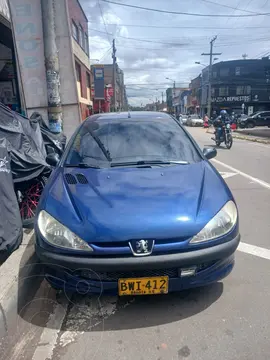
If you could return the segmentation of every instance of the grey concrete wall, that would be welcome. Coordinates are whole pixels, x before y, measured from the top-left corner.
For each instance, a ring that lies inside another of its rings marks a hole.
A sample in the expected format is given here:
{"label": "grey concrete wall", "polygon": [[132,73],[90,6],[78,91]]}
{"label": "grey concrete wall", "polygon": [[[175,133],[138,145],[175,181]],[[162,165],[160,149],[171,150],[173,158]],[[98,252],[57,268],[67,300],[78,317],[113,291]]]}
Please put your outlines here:
{"label": "grey concrete wall", "polygon": [[60,88],[63,111],[63,129],[68,138],[70,137],[81,122],[81,116],[79,104],[79,100],[77,90],[77,85],[75,71],[74,59],[72,45],[72,40],[69,19],[68,9],[66,0],[58,0],[55,2],[56,20],[56,41],[59,52],[60,72]]}

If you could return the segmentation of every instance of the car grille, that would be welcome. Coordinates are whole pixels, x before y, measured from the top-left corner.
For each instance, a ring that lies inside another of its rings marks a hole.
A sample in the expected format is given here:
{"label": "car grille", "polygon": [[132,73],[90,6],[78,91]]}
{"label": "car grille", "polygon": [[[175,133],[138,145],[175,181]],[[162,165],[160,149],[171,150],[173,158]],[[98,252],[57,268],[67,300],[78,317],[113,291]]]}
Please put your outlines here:
{"label": "car grille", "polygon": [[[92,244],[98,248],[116,248],[129,247],[129,242],[132,241],[132,240],[128,241],[124,241],[120,242],[121,241],[103,242],[93,242]],[[188,238],[184,237],[183,238],[179,237],[181,238],[162,239],[155,240],[155,245],[168,244],[172,244],[182,242],[186,240]]]}
{"label": "car grille", "polygon": [[163,276],[167,276],[170,278],[174,278],[179,277],[180,273],[180,271],[176,268],[172,268],[171,269],[167,269],[145,270],[126,271],[108,272],[96,272],[89,270],[91,271],[80,271],[80,272],[75,275],[77,275],[84,278],[93,280],[110,281],[116,281],[120,278],[133,278],[148,277]]}
{"label": "car grille", "polygon": [[[174,278],[181,277],[181,268],[170,268],[166,269],[157,269],[126,271],[104,272],[95,271],[91,270],[82,270],[75,272],[75,276],[78,276],[82,278],[90,280],[107,281],[118,281],[119,278],[137,278],[146,277],[167,276],[170,278]],[[205,270],[210,267],[216,263],[216,261],[212,261],[210,262],[204,263],[197,265],[197,274],[201,271]]]}

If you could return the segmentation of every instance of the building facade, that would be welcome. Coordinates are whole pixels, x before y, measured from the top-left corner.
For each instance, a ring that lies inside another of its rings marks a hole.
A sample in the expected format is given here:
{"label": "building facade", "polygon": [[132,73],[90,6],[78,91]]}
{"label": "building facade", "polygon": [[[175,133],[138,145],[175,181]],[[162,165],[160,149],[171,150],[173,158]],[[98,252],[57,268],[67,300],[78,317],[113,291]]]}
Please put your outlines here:
{"label": "building facade", "polygon": [[10,15],[7,0],[0,0],[0,102],[6,105],[12,109],[16,111],[21,112],[21,104],[16,62],[12,32],[11,26]]}
{"label": "building facade", "polygon": [[88,20],[80,4],[79,0],[68,0],[68,4],[70,20],[70,24],[72,32],[72,48],[73,52],[76,75],[78,96],[80,104],[81,114],[83,120],[91,114],[91,110],[93,105],[91,97],[91,87],[92,77],[90,65],[89,46]]}
{"label": "building facade", "polygon": [[188,113],[193,114],[201,114],[201,105],[202,85],[202,78],[201,73],[200,75],[195,78],[196,79],[191,80],[191,82],[189,86],[190,88],[190,94],[188,97]]}
{"label": "building facade", "polygon": [[[268,57],[260,59],[246,59],[221,62],[217,63],[212,66],[211,88],[211,94],[212,112],[219,113],[223,108],[229,112],[242,113],[250,114],[256,111],[266,110],[270,110],[270,61]],[[202,71],[202,104],[205,112],[207,109],[208,79],[208,67]]]}
{"label": "building facade", "polygon": [[[126,111],[128,108],[128,103],[125,85],[124,80],[124,73],[116,63],[116,87],[114,90],[113,77],[113,64],[105,64],[104,67],[104,74],[105,86],[111,85],[113,88],[115,99],[116,111]],[[114,110],[114,105],[115,104],[111,103],[111,110]]]}

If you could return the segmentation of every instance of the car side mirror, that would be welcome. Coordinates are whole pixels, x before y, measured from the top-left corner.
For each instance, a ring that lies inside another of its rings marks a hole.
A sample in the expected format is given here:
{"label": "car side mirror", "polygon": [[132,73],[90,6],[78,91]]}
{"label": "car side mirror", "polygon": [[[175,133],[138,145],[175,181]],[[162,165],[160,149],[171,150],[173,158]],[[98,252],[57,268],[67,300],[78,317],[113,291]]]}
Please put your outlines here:
{"label": "car side mirror", "polygon": [[46,158],[46,161],[50,166],[55,167],[57,166],[60,160],[60,158],[58,154],[54,152],[49,154],[48,154]]}
{"label": "car side mirror", "polygon": [[204,148],[203,151],[203,155],[209,160],[217,156],[217,150],[214,148]]}

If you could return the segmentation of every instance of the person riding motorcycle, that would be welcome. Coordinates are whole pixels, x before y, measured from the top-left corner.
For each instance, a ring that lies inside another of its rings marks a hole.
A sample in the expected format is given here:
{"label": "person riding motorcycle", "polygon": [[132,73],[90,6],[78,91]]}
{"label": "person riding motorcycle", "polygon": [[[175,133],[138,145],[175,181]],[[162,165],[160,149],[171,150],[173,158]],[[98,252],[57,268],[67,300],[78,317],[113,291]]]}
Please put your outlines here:
{"label": "person riding motorcycle", "polygon": [[229,123],[230,125],[231,121],[228,114],[226,110],[221,110],[220,115],[214,120],[213,124],[215,128],[215,135],[218,140],[224,136],[224,125],[225,125]]}

